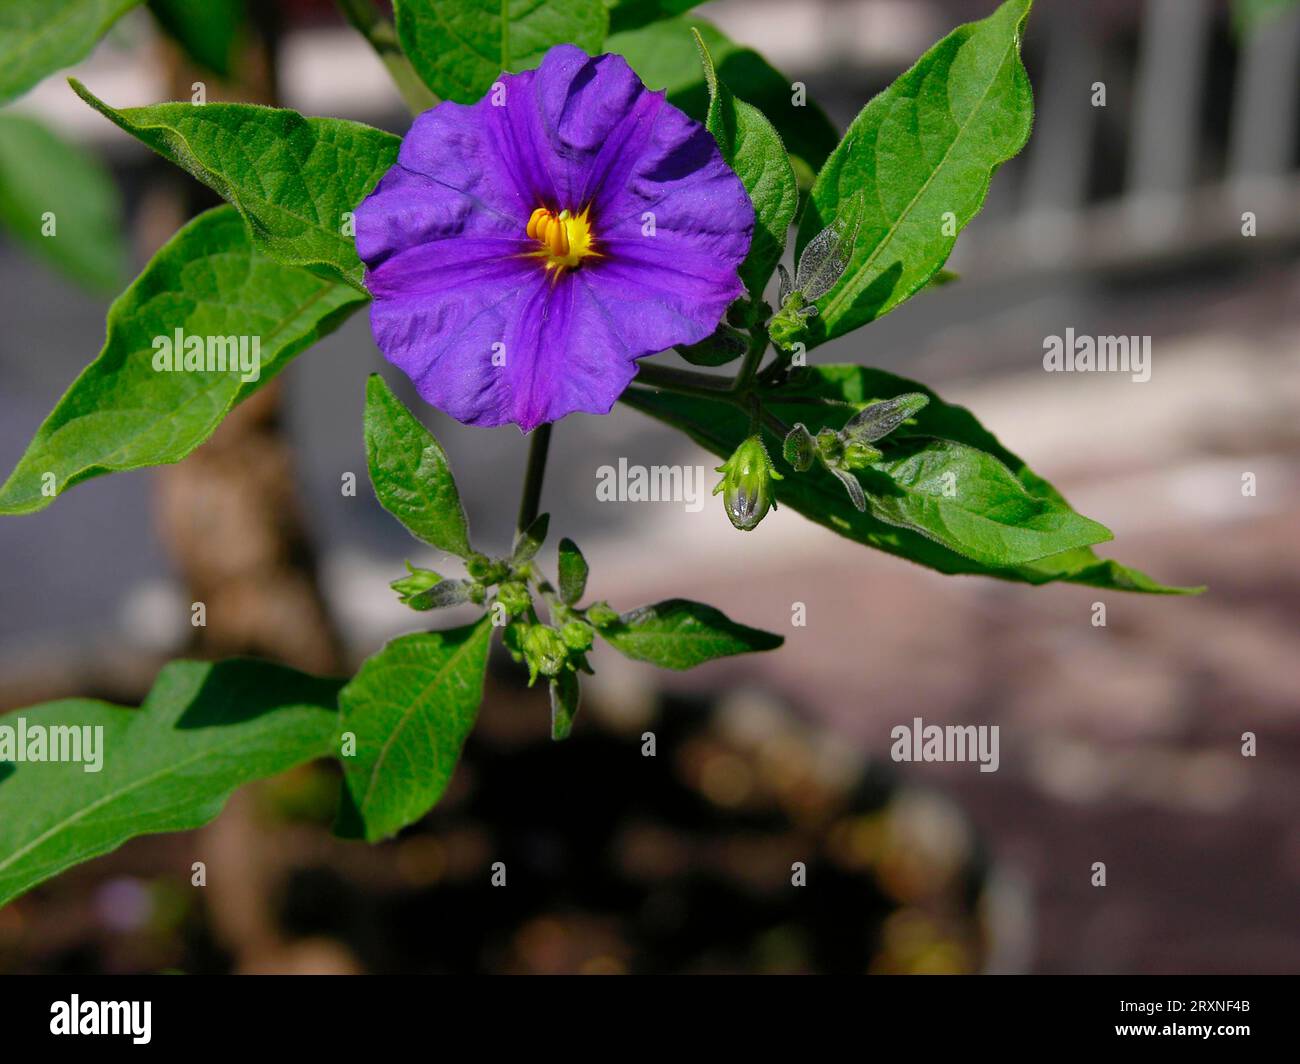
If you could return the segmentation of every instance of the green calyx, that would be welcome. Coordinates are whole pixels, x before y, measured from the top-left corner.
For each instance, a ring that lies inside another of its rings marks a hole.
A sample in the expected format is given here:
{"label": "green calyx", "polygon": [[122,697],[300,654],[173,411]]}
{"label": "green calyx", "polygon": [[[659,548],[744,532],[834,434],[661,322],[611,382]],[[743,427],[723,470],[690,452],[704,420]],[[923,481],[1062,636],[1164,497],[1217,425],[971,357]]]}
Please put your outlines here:
{"label": "green calyx", "polygon": [[726,513],[734,527],[743,531],[754,530],[774,505],[771,481],[783,479],[782,475],[775,470],[760,436],[752,435],[742,442],[727,461],[715,470],[723,474],[723,478],[714,489],[713,494],[723,493]]}

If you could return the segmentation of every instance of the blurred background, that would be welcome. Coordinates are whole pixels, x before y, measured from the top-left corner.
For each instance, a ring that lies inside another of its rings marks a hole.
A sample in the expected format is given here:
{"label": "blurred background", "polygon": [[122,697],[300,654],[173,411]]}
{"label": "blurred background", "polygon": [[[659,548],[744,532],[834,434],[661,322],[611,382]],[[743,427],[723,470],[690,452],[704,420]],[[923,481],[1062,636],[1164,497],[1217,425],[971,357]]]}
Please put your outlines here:
{"label": "blurred background", "polygon": [[[682,593],[788,638],[782,651],[669,676],[598,649],[574,738],[551,745],[546,690],[526,690],[510,662],[494,660],[479,728],[443,804],[399,839],[371,849],[329,835],[338,782],[331,766],[312,766],[238,793],[215,823],[195,833],[147,838],[61,876],[0,910],[0,971],[629,972],[1294,972],[1300,969],[1300,230],[1300,8],[1268,0],[1038,0],[1024,46],[1038,110],[1029,149],[996,174],[986,208],[959,241],[949,267],[961,276],[812,357],[885,366],[970,407],[1000,439],[1116,535],[1101,551],[1171,584],[1210,586],[1201,598],[1161,598],[940,576],[847,542],[785,509],[739,536],[716,505],[598,503],[596,468],[617,462],[714,466],[717,460],[631,410],[568,418],[556,429],[543,505],[592,562],[590,593],[623,608]],[[90,480],[37,515],[0,521],[0,711],[76,694],[135,704],[168,657],[256,653],[320,672],[347,673],[391,636],[420,624],[386,587],[405,561],[438,565],[378,507],[366,485],[360,421],[365,375],[381,369],[409,402],[414,396],[373,347],[364,313],[301,357],[182,466]],[[117,107],[188,97],[193,80],[208,80],[210,99],[258,99],[404,131],[408,119],[378,60],[326,1],[251,2],[260,35],[224,82],[194,70],[141,9],[123,19],[75,74]],[[720,0],[697,11],[809,89],[839,127],[952,26],[992,11],[993,0]],[[102,346],[108,291],[86,291],[0,233],[0,466],[9,471],[59,396]],[[82,105],[57,76],[12,105],[102,158],[119,189],[134,271],[206,198],[192,181]],[[419,406],[450,455],[477,536],[503,550],[512,530],[526,446],[515,430],[472,430]],[[889,730],[918,716],[929,722],[1001,726],[1001,766],[892,763]],[[1043,339],[1065,332],[1152,336],[1152,379],[1043,372]],[[208,628],[188,624],[194,600],[207,602]],[[208,887],[188,885],[194,860],[207,862]],[[505,890],[488,886],[496,860],[510,869]],[[645,730],[658,736],[658,757],[639,756]],[[807,864],[808,886],[790,886],[794,861]],[[339,489],[349,471],[363,484],[354,498]],[[1257,736],[1258,756],[1241,756],[1245,731]],[[1092,886],[1093,862],[1106,863],[1107,885]]]}

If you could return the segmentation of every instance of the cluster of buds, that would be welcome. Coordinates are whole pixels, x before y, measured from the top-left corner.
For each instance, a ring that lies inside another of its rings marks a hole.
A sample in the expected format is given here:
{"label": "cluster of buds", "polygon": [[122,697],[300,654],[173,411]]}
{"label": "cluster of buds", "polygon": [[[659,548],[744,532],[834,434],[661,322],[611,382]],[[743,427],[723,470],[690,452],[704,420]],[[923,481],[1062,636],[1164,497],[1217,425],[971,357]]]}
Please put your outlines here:
{"label": "cluster of buds", "polygon": [[526,664],[529,672],[529,686],[533,685],[539,675],[551,680],[559,677],[566,672],[593,672],[585,656],[594,642],[594,630],[590,624],[576,618],[565,621],[558,626],[520,618],[506,627],[503,642],[515,661]]}
{"label": "cluster of buds", "polygon": [[883,457],[883,452],[873,445],[920,411],[930,401],[924,393],[907,393],[891,399],[869,404],[838,431],[824,427],[814,437],[802,423],[796,424],[786,437],[783,447],[783,456],[788,464],[798,472],[806,472],[816,459],[842,482],[856,510],[866,511],[866,500],[862,487],[855,474]]}
{"label": "cluster of buds", "polygon": [[[575,543],[565,538],[559,544],[559,586],[558,591],[538,568],[535,558],[546,538],[549,516],[543,513],[518,534],[509,558],[491,558],[475,551],[466,558],[466,578],[446,578],[435,572],[407,564],[408,574],[390,584],[402,602],[415,610],[425,610],[471,602],[489,607],[495,624],[503,627],[503,643],[516,662],[527,665],[530,688],[540,676],[546,679],[551,694],[553,739],[568,737],[580,702],[579,674],[593,671],[587,659],[597,630],[607,630],[623,621],[621,615],[602,601],[583,609],[578,606],[586,587],[588,567]],[[550,620],[542,622],[534,602],[534,591],[543,599]]]}

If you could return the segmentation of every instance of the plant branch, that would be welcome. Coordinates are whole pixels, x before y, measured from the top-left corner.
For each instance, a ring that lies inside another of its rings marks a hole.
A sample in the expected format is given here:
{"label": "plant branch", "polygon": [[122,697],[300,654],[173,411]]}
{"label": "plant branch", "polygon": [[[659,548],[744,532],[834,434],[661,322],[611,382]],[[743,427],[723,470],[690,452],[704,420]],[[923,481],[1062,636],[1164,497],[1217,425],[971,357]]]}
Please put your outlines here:
{"label": "plant branch", "polygon": [[390,73],[403,100],[414,116],[422,113],[436,104],[439,100],[424,84],[401,49],[393,24],[377,11],[370,0],[336,0],[337,6],[350,24],[365,37]]}
{"label": "plant branch", "polygon": [[517,525],[517,529],[521,533],[531,525],[538,515],[545,471],[552,429],[552,423],[545,423],[534,430],[531,440]]}
{"label": "plant branch", "polygon": [[737,394],[743,394],[749,390],[767,349],[769,339],[766,329],[756,328],[751,334],[749,345],[740,369],[731,387],[731,391]]}
{"label": "plant branch", "polygon": [[638,372],[633,384],[691,395],[703,396],[723,401],[732,401],[735,397],[732,393],[733,382],[722,377],[643,362],[638,363]]}

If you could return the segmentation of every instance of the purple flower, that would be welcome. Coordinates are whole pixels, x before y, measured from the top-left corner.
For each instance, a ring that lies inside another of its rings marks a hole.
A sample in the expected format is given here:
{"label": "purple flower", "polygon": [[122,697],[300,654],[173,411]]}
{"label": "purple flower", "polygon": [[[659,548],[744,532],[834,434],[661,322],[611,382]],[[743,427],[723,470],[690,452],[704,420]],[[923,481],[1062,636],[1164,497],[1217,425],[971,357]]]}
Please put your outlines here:
{"label": "purple flower", "polygon": [[409,375],[422,398],[465,423],[487,426],[515,422],[525,431],[576,411],[605,414],[636,373],[636,358],[706,338],[743,289],[736,273],[749,248],[754,212],[742,184],[724,162],[710,133],[645,86],[619,55],[591,57],[572,45],[551,48],[537,70],[501,77],[497,87],[475,105],[444,102],[417,118],[401,146],[397,162],[356,212],[356,247],[366,264],[373,334],[385,357]]}

